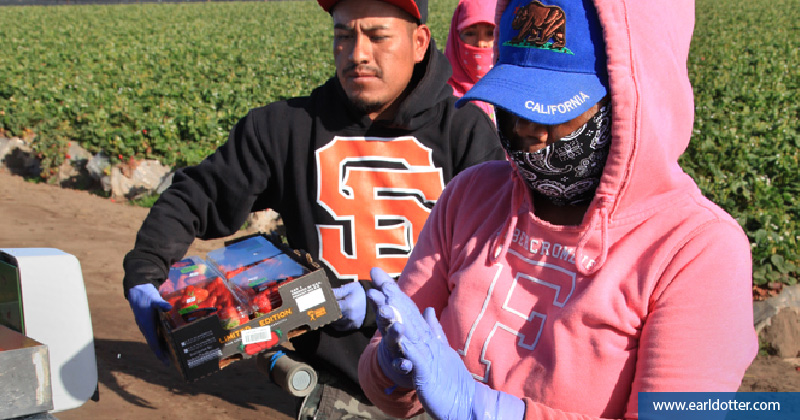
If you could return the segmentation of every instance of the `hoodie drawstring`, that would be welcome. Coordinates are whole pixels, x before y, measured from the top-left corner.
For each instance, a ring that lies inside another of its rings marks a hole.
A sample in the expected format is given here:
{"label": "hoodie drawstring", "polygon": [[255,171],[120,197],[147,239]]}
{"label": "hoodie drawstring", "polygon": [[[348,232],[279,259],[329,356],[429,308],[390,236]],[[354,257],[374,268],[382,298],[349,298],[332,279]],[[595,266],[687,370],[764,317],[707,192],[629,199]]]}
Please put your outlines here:
{"label": "hoodie drawstring", "polygon": [[[582,233],[576,248],[576,269],[583,275],[587,276],[596,273],[603,265],[607,257],[608,249],[608,210],[605,199],[601,197],[598,206],[598,210],[592,212],[589,225]],[[596,260],[591,264],[587,264],[583,263],[585,251],[584,250],[596,228],[598,217],[600,220],[600,233],[601,237],[600,250],[600,254]]]}
{"label": "hoodie drawstring", "polygon": [[520,178],[516,170],[512,172],[512,185],[511,206],[508,217],[503,226],[494,236],[490,244],[488,259],[489,265],[494,265],[497,261],[501,259],[509,247],[513,237],[513,229],[516,227],[519,216],[520,209],[525,198],[525,190],[522,188],[528,188]]}

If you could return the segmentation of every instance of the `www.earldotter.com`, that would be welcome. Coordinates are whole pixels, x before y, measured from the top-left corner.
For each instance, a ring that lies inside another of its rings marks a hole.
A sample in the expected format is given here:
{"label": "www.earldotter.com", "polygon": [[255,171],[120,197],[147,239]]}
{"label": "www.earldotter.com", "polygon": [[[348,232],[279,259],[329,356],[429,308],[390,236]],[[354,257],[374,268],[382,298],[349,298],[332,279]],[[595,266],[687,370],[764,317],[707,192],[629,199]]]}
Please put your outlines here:
{"label": "www.earldotter.com", "polygon": [[705,401],[690,402],[682,401],[653,401],[653,407],[655,411],[780,411],[780,402],[774,401],[738,401],[733,399],[725,401],[718,399],[715,400],[709,399]]}

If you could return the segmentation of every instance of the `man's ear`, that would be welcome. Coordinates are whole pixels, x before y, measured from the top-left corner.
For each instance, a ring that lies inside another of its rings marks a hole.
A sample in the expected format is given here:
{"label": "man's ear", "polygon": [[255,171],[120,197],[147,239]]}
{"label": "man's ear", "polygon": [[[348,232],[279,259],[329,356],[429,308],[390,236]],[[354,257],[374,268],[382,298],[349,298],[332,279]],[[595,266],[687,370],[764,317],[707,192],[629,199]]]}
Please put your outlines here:
{"label": "man's ear", "polygon": [[424,24],[419,24],[415,29],[413,34],[414,52],[414,60],[415,64],[421,62],[424,58],[430,43],[431,38],[431,34],[430,30],[428,26]]}

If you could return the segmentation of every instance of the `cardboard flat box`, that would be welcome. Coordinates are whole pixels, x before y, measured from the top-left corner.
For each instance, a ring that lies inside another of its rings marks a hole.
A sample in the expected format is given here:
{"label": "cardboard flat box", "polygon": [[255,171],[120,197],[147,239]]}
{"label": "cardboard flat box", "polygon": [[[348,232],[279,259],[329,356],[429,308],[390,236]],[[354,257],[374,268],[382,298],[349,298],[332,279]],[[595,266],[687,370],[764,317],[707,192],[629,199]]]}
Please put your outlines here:
{"label": "cardboard flat box", "polygon": [[173,329],[168,313],[162,312],[160,329],[169,349],[173,363],[186,381],[193,381],[218,371],[233,362],[253,357],[260,352],[273,347],[307,331],[315,330],[341,317],[341,313],[324,270],[304,252],[290,249],[281,243],[276,245],[284,254],[307,269],[307,273],[277,285],[281,305],[232,329],[224,329],[216,311]]}

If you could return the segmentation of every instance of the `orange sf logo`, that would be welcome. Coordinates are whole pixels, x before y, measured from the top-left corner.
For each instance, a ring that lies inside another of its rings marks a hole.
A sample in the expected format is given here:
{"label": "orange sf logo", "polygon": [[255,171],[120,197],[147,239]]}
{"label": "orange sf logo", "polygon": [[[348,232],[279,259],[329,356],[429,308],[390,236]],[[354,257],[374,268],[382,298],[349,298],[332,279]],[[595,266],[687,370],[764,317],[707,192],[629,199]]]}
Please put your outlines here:
{"label": "orange sf logo", "polygon": [[445,188],[441,169],[434,166],[431,151],[412,136],[393,138],[357,137],[335,137],[331,143],[316,151],[317,173],[317,201],[339,223],[317,226],[320,248],[320,258],[342,279],[368,279],[371,267],[381,267],[391,275],[398,275],[402,270],[433,205]]}

